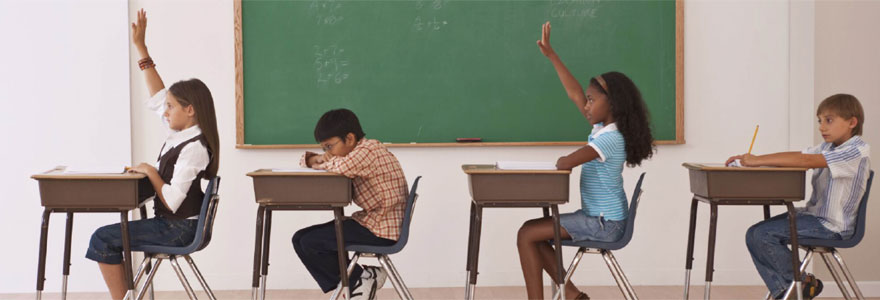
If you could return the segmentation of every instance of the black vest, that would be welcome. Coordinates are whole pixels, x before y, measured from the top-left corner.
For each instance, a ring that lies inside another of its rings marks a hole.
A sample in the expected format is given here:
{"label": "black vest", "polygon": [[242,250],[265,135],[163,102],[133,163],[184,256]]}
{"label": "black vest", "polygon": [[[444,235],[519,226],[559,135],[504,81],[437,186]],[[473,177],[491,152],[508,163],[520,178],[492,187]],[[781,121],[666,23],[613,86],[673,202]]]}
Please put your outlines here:
{"label": "black vest", "polygon": [[[204,197],[204,193],[201,189],[201,179],[205,177],[205,172],[203,169],[193,181],[182,203],[179,207],[176,212],[172,212],[162,201],[154,201],[155,216],[163,216],[176,219],[183,219],[194,216],[199,214]],[[211,152],[203,135],[201,134],[193,138],[183,142],[167,151],[164,155],[160,155],[159,159],[160,165],[158,172],[163,181],[167,184],[170,184],[174,172],[174,168],[181,151],[187,144],[198,141],[202,143],[208,150],[209,157],[211,157]]]}

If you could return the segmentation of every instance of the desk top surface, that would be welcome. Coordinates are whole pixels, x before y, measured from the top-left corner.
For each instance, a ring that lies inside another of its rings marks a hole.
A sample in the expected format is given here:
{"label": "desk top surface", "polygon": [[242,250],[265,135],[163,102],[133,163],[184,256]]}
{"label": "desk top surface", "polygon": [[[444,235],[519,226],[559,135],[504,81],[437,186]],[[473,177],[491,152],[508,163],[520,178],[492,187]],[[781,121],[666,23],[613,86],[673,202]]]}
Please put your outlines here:
{"label": "desk top surface", "polygon": [[474,174],[570,174],[572,170],[508,170],[498,169],[495,165],[491,164],[465,164],[461,166],[461,167],[464,172],[469,175]]}
{"label": "desk top surface", "polygon": [[686,163],[688,162],[682,164],[682,166],[690,170],[713,171],[729,171],[733,172],[756,171],[774,172],[787,171],[805,171],[809,168],[791,167],[727,167],[720,163]]}
{"label": "desk top surface", "polygon": [[246,175],[251,177],[270,176],[280,176],[284,177],[297,176],[333,176],[346,177],[338,173],[330,172],[299,172],[291,170],[289,171],[273,171],[273,169],[260,169],[247,173]]}
{"label": "desk top surface", "polygon": [[95,174],[87,173],[66,173],[58,169],[54,169],[43,173],[32,175],[31,178],[37,180],[49,179],[60,180],[138,180],[146,177],[146,175],[138,173],[93,173]]}

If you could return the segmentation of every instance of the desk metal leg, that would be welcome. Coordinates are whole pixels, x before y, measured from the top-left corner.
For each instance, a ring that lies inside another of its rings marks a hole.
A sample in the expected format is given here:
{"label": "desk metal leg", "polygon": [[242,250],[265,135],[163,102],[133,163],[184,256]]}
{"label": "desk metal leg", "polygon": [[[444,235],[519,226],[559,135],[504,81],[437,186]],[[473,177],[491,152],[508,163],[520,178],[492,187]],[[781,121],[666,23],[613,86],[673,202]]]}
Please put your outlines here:
{"label": "desk metal leg", "polygon": [[771,217],[770,212],[770,206],[768,205],[763,205],[763,209],[764,217],[765,220],[769,219]]}
{"label": "desk metal leg", "polygon": [[269,249],[271,232],[272,218],[272,208],[266,208],[264,216],[263,237],[261,264],[262,269],[261,273],[260,294],[260,300],[264,300],[266,291],[269,255]]}
{"label": "desk metal leg", "polygon": [[706,279],[705,288],[704,299],[710,299],[711,291],[711,284],[713,280],[714,264],[714,258],[715,246],[717,223],[717,205],[713,203],[710,203],[710,225],[708,245],[707,259],[706,272]]}
{"label": "desk metal leg", "polygon": [[261,255],[262,247],[262,237],[264,221],[265,206],[259,205],[257,211],[256,224],[253,262],[252,279],[252,299],[257,300],[258,294],[258,290],[260,286]]}
{"label": "desk metal leg", "polygon": [[467,251],[466,268],[465,299],[472,299],[471,294],[471,276],[473,253],[473,243],[475,226],[476,212],[476,207],[473,201],[471,201],[470,210]]}
{"label": "desk metal leg", "polygon": [[698,200],[694,197],[691,204],[690,215],[688,238],[686,257],[686,270],[684,288],[684,295],[683,299],[688,299],[689,295],[690,276],[693,264],[694,243],[697,212],[698,206]]}
{"label": "desk metal leg", "polygon": [[45,270],[48,232],[49,222],[52,210],[47,208],[45,208],[42,217],[41,230],[40,243],[38,263],[36,295],[36,299],[39,300],[41,299],[41,295],[44,288],[45,276]]}
{"label": "desk metal leg", "polygon": [[71,238],[72,234],[73,220],[73,213],[68,211],[65,233],[65,242],[64,247],[63,268],[62,291],[61,296],[62,300],[66,300],[68,279],[70,267]]}
{"label": "desk metal leg", "polygon": [[348,253],[345,249],[343,226],[343,219],[344,217],[343,208],[339,207],[334,208],[334,219],[336,235],[338,265],[342,288],[342,292],[346,299],[351,299],[349,280],[349,277],[347,273],[347,261]]}
{"label": "desk metal leg", "polygon": [[[147,219],[148,217],[147,213],[147,209],[145,205],[141,205],[139,209],[140,219],[143,220]],[[145,267],[145,271],[148,275],[152,270],[152,259],[148,259]],[[153,286],[152,282],[151,282],[148,287],[143,287],[149,289],[150,300],[154,299],[154,295]],[[151,254],[148,253],[144,253],[144,256],[147,257]],[[132,283],[136,286],[137,286],[138,282],[136,282],[136,281]]]}
{"label": "desk metal leg", "polygon": [[802,290],[801,277],[799,270],[800,261],[799,258],[799,246],[797,236],[796,213],[792,202],[788,201],[784,201],[788,211],[788,216],[789,220],[791,245],[793,276],[793,284],[785,294],[784,299],[786,299],[793,293],[795,294],[798,300],[802,299],[802,294],[800,291]]}
{"label": "desk metal leg", "polygon": [[558,205],[555,204],[551,206],[554,230],[554,246],[556,254],[557,282],[555,283],[557,286],[557,290],[560,295],[559,299],[565,299],[565,284],[564,280],[565,276],[565,272],[563,263],[562,259],[561,236],[560,220],[558,208]]}
{"label": "desk metal leg", "polygon": [[477,281],[479,260],[482,220],[482,211],[483,207],[475,203],[474,229],[473,232],[472,247],[473,249],[471,261],[470,278],[468,287],[469,289],[469,299],[473,299],[475,295],[475,288]]}
{"label": "desk metal leg", "polygon": [[121,222],[120,222],[122,234],[123,250],[124,262],[123,260],[124,277],[128,290],[126,294],[127,297],[131,297],[135,296],[133,283],[132,266],[130,242],[130,234],[128,226],[128,212],[126,211],[120,213]]}

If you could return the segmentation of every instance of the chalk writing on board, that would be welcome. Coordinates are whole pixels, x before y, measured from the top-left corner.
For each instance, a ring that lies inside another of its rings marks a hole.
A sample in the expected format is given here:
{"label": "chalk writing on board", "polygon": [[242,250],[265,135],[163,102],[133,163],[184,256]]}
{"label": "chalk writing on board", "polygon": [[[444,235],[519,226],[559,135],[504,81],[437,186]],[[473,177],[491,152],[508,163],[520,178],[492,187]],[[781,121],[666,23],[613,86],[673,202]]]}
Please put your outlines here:
{"label": "chalk writing on board", "polygon": [[596,18],[601,0],[551,0],[550,16],[553,18]]}
{"label": "chalk writing on board", "polygon": [[349,73],[350,62],[346,54],[345,49],[335,45],[326,46],[314,45],[313,47],[315,55],[314,65],[316,74],[316,83],[319,88],[327,88],[333,85],[340,85],[350,78],[350,71]]}
{"label": "chalk writing on board", "polygon": [[448,22],[444,20],[440,20],[436,17],[430,18],[432,19],[427,19],[423,20],[422,16],[417,16],[413,22],[413,31],[419,32],[420,31],[438,31],[445,26],[448,25]]}
{"label": "chalk writing on board", "polygon": [[345,19],[341,12],[343,5],[342,1],[336,0],[311,0],[309,6],[308,11],[311,16],[314,17],[317,25],[335,25],[340,23]]}
{"label": "chalk writing on board", "polygon": [[416,7],[417,9],[428,8],[436,10],[439,10],[443,8],[443,6],[449,2],[449,0],[416,0]]}
{"label": "chalk writing on board", "polygon": [[449,0],[416,0],[416,9],[419,13],[412,23],[412,31],[417,32],[424,32],[439,31],[449,23],[442,16],[438,18],[438,14],[440,14],[444,6],[448,4]]}

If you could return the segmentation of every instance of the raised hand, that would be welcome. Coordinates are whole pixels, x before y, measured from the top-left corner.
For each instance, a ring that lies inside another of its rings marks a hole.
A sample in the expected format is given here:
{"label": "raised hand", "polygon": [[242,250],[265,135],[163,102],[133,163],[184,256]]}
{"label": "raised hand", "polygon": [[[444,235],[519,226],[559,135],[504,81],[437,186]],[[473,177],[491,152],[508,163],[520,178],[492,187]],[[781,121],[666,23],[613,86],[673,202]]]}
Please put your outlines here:
{"label": "raised hand", "polygon": [[555,52],[550,45],[550,36],[551,26],[549,21],[542,25],[542,33],[541,40],[538,40],[537,43],[538,46],[543,55],[548,56],[548,57],[556,53]]}
{"label": "raised hand", "polygon": [[131,23],[132,33],[132,43],[140,49],[146,48],[145,41],[145,35],[147,23],[146,12],[142,9],[137,12],[137,18],[136,23]]}

